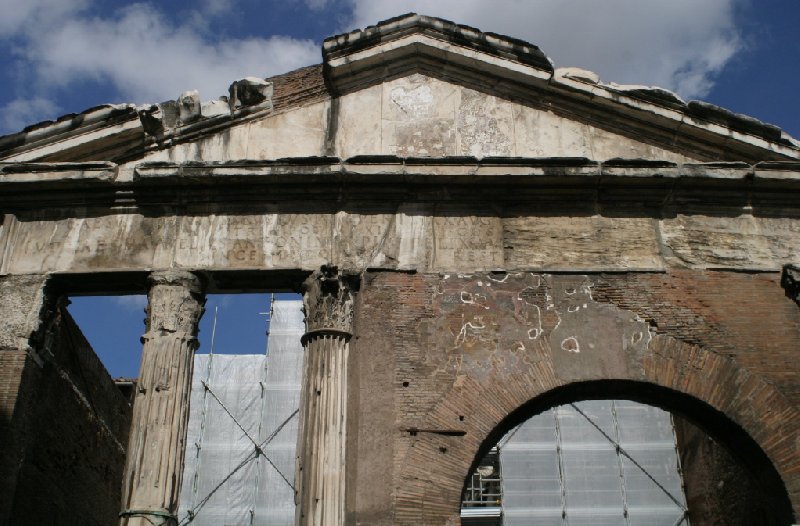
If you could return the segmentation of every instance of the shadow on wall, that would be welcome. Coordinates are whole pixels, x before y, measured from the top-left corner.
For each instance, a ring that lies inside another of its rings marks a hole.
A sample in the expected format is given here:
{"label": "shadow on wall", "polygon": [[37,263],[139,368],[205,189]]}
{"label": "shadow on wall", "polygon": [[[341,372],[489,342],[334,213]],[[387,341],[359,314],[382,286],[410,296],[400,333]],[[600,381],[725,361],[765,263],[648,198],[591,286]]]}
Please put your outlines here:
{"label": "shadow on wall", "polygon": [[69,314],[63,302],[58,304],[47,332],[47,349],[41,355],[41,365],[37,364],[23,350],[25,365],[18,377],[19,383],[13,415],[4,408],[3,425],[10,423],[11,442],[3,436],[4,457],[17,463],[13,472],[15,480],[6,480],[3,485],[11,484],[8,495],[12,499],[8,524],[25,525],[51,524],[99,526],[116,523],[119,509],[122,476],[130,417],[130,404],[116,386]]}

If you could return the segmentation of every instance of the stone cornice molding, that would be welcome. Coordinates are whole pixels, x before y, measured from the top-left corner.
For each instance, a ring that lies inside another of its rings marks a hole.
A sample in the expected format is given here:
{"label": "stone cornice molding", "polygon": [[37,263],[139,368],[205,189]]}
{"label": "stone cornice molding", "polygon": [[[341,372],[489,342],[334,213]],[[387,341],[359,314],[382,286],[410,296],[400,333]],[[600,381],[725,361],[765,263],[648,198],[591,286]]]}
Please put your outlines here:
{"label": "stone cornice molding", "polygon": [[240,161],[221,163],[144,163],[124,172],[110,163],[72,163],[0,165],[0,213],[46,215],[47,210],[63,210],[69,216],[76,207],[96,209],[98,213],[152,213],[153,209],[191,209],[209,205],[255,207],[266,201],[330,202],[330,195],[346,195],[349,202],[368,201],[386,203],[398,201],[453,202],[491,199],[501,202],[531,202],[546,197],[554,202],[565,199],[574,204],[591,202],[620,203],[631,201],[662,206],[700,199],[711,207],[721,204],[771,206],[797,208],[797,194],[800,190],[800,163],[787,162],[739,163],[685,163],[618,159],[602,162],[579,158],[402,158],[390,156],[366,156],[343,160],[331,157],[282,159],[277,161]]}

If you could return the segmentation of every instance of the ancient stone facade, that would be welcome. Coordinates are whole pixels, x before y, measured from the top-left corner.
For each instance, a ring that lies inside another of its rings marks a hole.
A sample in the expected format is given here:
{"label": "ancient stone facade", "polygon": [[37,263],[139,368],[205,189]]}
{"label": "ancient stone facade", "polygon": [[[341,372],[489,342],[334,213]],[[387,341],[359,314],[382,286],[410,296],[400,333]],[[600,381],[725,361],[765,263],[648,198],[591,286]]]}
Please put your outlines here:
{"label": "ancient stone facade", "polygon": [[[34,413],[18,387],[49,367],[57,317],[50,305],[66,294],[151,292],[142,377],[165,376],[135,396],[132,438],[167,413],[175,418],[154,447],[173,463],[130,456],[148,442],[130,442],[125,480],[160,488],[139,505],[128,499],[116,510],[146,509],[173,523],[175,462],[182,454],[183,389],[204,291],[305,290],[308,322],[298,501],[299,524],[459,524],[460,492],[474,462],[511,426],[543,408],[583,398],[619,396],[659,405],[689,420],[731,451],[770,497],[771,523],[790,524],[800,509],[800,364],[794,355],[800,324],[796,266],[800,261],[800,143],[768,124],[655,88],[603,84],[589,71],[555,68],[536,46],[436,19],[410,15],[324,41],[324,63],[270,79],[236,81],[227,100],[202,103],[195,92],[158,105],[97,108],[0,139],[0,288],[2,384],[3,430],[13,446],[2,451],[0,520],[22,523],[11,493],[25,498],[29,479],[19,453],[34,446],[25,432]],[[168,413],[151,412],[140,403],[161,385],[168,386]],[[120,456],[82,461],[81,466],[123,467]],[[159,368],[170,356],[176,367]],[[76,516],[63,524],[89,522]]]}

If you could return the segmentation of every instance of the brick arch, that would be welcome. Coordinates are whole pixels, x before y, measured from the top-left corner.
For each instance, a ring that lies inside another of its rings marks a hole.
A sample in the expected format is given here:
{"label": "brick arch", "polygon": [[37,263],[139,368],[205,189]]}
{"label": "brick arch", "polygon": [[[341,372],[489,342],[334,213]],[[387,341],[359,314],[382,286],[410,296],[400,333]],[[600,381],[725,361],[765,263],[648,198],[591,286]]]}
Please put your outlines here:
{"label": "brick arch", "polygon": [[[771,384],[725,357],[665,335],[655,335],[626,374],[605,375],[587,369],[581,378],[560,379],[554,371],[549,344],[545,339],[537,340],[534,354],[542,358],[529,361],[512,375],[496,374],[479,378],[465,375],[438,401],[425,420],[431,429],[451,429],[457,421],[466,434],[462,436],[420,433],[406,451],[395,499],[396,522],[400,524],[458,524],[461,494],[465,478],[484,451],[517,423],[547,407],[583,398],[619,397],[635,399],[682,413],[725,442],[732,438],[725,434],[739,430],[740,435],[733,447],[747,443],[748,436],[774,467],[785,488],[796,517],[800,508],[800,413]],[[710,431],[708,415],[716,415]]]}

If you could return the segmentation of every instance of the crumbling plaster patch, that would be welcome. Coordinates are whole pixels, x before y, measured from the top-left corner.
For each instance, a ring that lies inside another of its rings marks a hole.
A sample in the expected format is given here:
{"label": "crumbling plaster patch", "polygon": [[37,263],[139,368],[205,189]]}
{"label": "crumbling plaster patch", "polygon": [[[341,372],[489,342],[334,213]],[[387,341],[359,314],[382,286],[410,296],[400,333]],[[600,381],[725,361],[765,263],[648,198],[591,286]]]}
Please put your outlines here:
{"label": "crumbling plaster patch", "polygon": [[440,363],[436,366],[458,370],[464,368],[480,376],[495,374],[494,368],[498,367],[510,374],[516,369],[519,361],[540,360],[546,357],[535,355],[536,340],[544,340],[549,348],[554,371],[562,380],[585,379],[587,369],[599,378],[625,378],[633,374],[641,374],[639,362],[651,339],[650,326],[636,315],[611,304],[597,303],[591,296],[592,280],[587,276],[514,273],[452,278],[443,282],[433,300],[438,311],[443,314],[433,323],[432,334],[446,334],[441,343],[446,346],[446,353],[429,359],[436,362],[446,356],[447,364]]}
{"label": "crumbling plaster patch", "polygon": [[[797,496],[796,478],[789,468],[797,454],[795,410],[785,391],[776,388],[770,375],[742,362],[750,353],[743,347],[736,357],[696,342],[706,336],[729,343],[739,337],[733,333],[711,333],[703,322],[692,321],[690,332],[668,330],[628,298],[629,287],[656,289],[662,279],[667,285],[644,304],[663,307],[667,322],[680,315],[680,290],[686,287],[676,276],[661,273],[634,275],[645,281],[628,283],[632,276],[485,272],[427,274],[375,273],[363,291],[366,310],[360,323],[370,326],[364,334],[384,334],[392,353],[394,428],[404,432],[394,435],[392,487],[397,523],[440,524],[458,513],[459,498],[467,471],[486,440],[509,415],[538,397],[566,384],[614,380],[640,383],[643,397],[653,385],[690,396],[718,410],[743,427],[764,450],[784,478],[790,496]],[[729,301],[754,292],[744,287],[751,277],[721,273],[733,288],[713,288]],[[776,312],[763,320],[765,334],[788,315],[795,316],[796,305],[790,304],[786,315]],[[527,332],[541,324],[543,333],[537,339],[527,339]],[[362,412],[364,430],[372,417]],[[587,323],[585,315],[599,318],[598,323]],[[372,390],[380,388],[362,377]],[[640,392],[631,386],[630,397]],[[779,296],[783,291],[762,292]],[[427,430],[413,434],[408,429]]]}
{"label": "crumbling plaster patch", "polygon": [[30,350],[30,339],[41,326],[45,299],[44,289],[46,277],[42,275],[29,275],[25,276],[0,276],[0,296],[3,300],[0,304],[0,317],[3,321],[4,330],[0,332],[0,351],[9,350]]}

